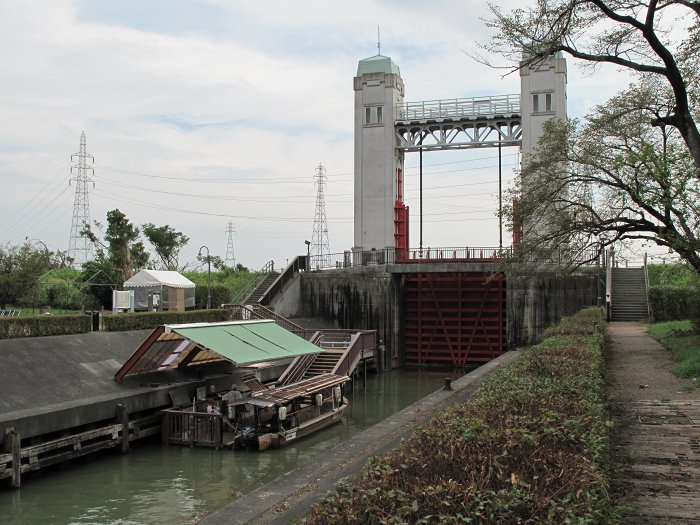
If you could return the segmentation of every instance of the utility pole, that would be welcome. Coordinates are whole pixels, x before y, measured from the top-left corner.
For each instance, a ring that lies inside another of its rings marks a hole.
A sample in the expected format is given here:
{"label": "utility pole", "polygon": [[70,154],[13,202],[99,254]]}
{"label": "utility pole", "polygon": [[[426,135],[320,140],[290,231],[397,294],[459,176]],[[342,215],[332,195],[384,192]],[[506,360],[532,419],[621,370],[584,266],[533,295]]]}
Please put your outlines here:
{"label": "utility pole", "polygon": [[90,211],[89,204],[88,183],[92,182],[94,188],[94,180],[88,177],[88,171],[94,175],[94,169],[88,166],[88,159],[94,165],[94,157],[86,153],[86,136],[83,130],[80,139],[80,149],[79,153],[71,155],[71,161],[77,160],[77,164],[71,165],[71,173],[77,173],[69,182],[75,181],[75,194],[71,230],[69,243],[68,254],[74,261],[74,266],[89,261],[92,253],[92,247],[87,236],[80,234],[84,227],[90,224]]}
{"label": "utility pole", "polygon": [[326,182],[326,170],[320,163],[314,176],[317,187],[317,195],[314,222],[311,246],[311,256],[315,259],[312,267],[319,268],[326,268],[330,266],[330,253],[324,194],[324,186]]}
{"label": "utility pole", "polygon": [[227,225],[227,229],[226,231],[228,236],[227,249],[225,259],[225,266],[236,270],[236,265],[234,247],[233,238],[233,234],[235,230],[233,223],[230,220]]}

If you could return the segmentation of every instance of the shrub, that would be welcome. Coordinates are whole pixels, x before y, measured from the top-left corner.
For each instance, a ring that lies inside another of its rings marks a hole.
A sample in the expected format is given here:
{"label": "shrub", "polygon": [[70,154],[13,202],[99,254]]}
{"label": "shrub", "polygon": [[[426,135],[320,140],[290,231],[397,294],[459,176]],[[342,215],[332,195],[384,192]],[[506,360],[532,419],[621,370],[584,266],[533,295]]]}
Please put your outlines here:
{"label": "shrub", "polygon": [[648,296],[653,318],[655,322],[661,322],[693,318],[700,319],[700,288],[691,286],[650,286],[648,290]]}
{"label": "shrub", "polygon": [[[222,304],[229,303],[233,294],[232,290],[228,287],[224,285],[216,285],[212,284],[211,289],[211,308],[219,308]],[[207,302],[207,285],[199,286],[195,289],[195,302],[196,308],[205,309]]]}
{"label": "shrub", "polygon": [[6,317],[0,318],[0,339],[57,335],[84,333],[90,332],[91,326],[91,318],[87,315],[66,315],[64,316],[15,317]]}
{"label": "shrub", "polygon": [[314,506],[302,524],[420,523],[610,523],[617,520],[608,495],[609,483],[606,470],[609,447],[609,431],[605,420],[602,351],[604,338],[603,330],[591,330],[593,321],[604,326],[602,309],[587,309],[564,321],[561,332],[526,351],[514,362],[500,371],[465,404],[447,410],[416,430],[414,434],[386,456],[372,459],[356,482],[341,485],[322,502]]}
{"label": "shrub", "polygon": [[175,312],[171,311],[159,312],[127,313],[103,317],[103,325],[105,331],[124,331],[148,329],[153,329],[160,325],[171,324],[205,322],[220,322],[228,319],[228,311],[224,309],[213,309],[209,310],[195,310],[183,312]]}

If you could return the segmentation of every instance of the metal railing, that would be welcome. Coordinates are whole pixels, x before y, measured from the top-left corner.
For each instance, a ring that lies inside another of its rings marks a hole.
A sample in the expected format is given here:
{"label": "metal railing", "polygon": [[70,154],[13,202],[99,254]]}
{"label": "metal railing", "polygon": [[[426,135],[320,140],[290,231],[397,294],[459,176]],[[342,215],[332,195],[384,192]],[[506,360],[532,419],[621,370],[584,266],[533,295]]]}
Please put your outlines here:
{"label": "metal railing", "polygon": [[366,352],[374,352],[376,345],[376,331],[365,331],[361,332],[357,332],[352,336],[350,344],[345,352],[333,369],[332,373],[350,376],[359,362],[364,357]]}
{"label": "metal railing", "polygon": [[222,415],[218,414],[211,414],[204,412],[186,412],[178,410],[166,409],[163,413],[163,429],[162,434],[163,444],[182,444],[192,446],[210,446],[221,449],[223,439]]}
{"label": "metal railing", "polygon": [[427,247],[422,249],[417,248],[405,249],[388,248],[379,250],[359,251],[347,251],[337,254],[329,254],[321,256],[310,256],[310,270],[321,270],[392,264],[448,262],[462,263],[469,262],[486,262],[504,259],[512,256],[512,249],[508,247],[447,247],[435,248]]}
{"label": "metal railing", "polygon": [[262,283],[269,273],[274,272],[274,261],[270,260],[261,269],[252,276],[236,294],[231,300],[231,304],[242,304],[258,286]]}
{"label": "metal railing", "polygon": [[302,336],[308,332],[315,332],[312,330],[307,330],[293,322],[277,314],[271,310],[259,304],[250,305],[236,304],[224,304],[223,307],[228,310],[228,318],[230,321],[253,320],[272,320],[284,328],[298,335]]}
{"label": "metal railing", "polygon": [[481,117],[490,118],[497,116],[507,116],[520,115],[520,94],[514,94],[508,95],[452,99],[423,101],[419,102],[408,102],[396,108],[396,121],[418,121],[450,118],[454,119],[467,118],[473,119]]}
{"label": "metal railing", "polygon": [[276,296],[284,287],[289,282],[293,279],[295,274],[308,269],[307,265],[308,261],[307,256],[303,255],[294,258],[294,259],[282,272],[263,295],[260,298],[258,302],[261,304],[268,305],[271,298]]}

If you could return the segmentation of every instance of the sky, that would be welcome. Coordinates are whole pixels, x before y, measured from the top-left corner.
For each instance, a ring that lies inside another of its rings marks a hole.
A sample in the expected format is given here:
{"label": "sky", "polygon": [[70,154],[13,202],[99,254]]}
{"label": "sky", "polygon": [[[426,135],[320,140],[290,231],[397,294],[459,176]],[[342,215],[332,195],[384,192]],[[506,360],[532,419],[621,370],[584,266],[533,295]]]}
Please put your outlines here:
{"label": "sky", "polygon": [[[325,203],[331,253],[341,253],[353,246],[353,80],[359,60],[376,55],[379,26],[382,54],[391,57],[401,70],[407,102],[519,93],[520,77],[481,65],[472,56],[489,37],[487,3],[477,0],[321,2],[242,2],[231,0],[51,0],[0,0],[0,116],[0,244],[40,240],[52,251],[68,249],[75,196],[71,155],[78,152],[81,132],[86,132],[88,153],[95,158],[89,192],[90,218],[104,223],[107,211],[118,208],[135,224],[168,225],[191,238],[179,260],[194,270],[199,247],[206,246],[212,256],[226,257],[228,222],[233,223],[235,260],[255,270],[272,261],[280,268],[307,249],[303,241],[312,237],[317,191],[313,178],[319,163],[326,169]],[[497,214],[497,150],[484,149],[424,154],[424,246],[498,246],[499,233]],[[628,76],[611,68],[587,77],[569,58],[568,115],[580,116],[627,85]],[[405,197],[414,218],[418,209],[418,154],[407,154]],[[517,148],[503,149],[503,177],[506,188],[513,179],[518,160]],[[411,246],[418,246],[418,224],[411,223]],[[504,7],[520,6],[517,0],[495,2]],[[508,231],[504,230],[504,244],[510,244]]]}

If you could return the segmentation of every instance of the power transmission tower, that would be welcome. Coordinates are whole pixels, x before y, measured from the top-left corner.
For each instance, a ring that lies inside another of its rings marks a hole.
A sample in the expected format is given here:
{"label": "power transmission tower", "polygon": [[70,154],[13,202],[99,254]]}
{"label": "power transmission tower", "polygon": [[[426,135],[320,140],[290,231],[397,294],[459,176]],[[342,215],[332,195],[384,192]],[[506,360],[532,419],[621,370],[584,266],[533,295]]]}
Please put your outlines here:
{"label": "power transmission tower", "polygon": [[69,242],[68,255],[73,258],[74,266],[89,261],[92,253],[92,246],[87,236],[80,234],[84,227],[90,224],[90,211],[89,204],[88,183],[92,182],[94,188],[94,180],[88,177],[88,171],[93,175],[95,170],[87,165],[89,159],[94,165],[94,157],[86,153],[86,136],[83,130],[80,140],[80,152],[70,156],[72,162],[77,156],[77,164],[71,165],[71,173],[76,173],[75,177],[69,180],[69,184],[75,180],[75,194],[73,214],[70,238]]}
{"label": "power transmission tower", "polygon": [[314,176],[315,182],[317,186],[317,195],[314,222],[311,246],[312,263],[310,266],[316,268],[326,268],[330,266],[330,253],[324,194],[324,186],[326,182],[325,169],[320,163]]}
{"label": "power transmission tower", "polygon": [[236,268],[236,264],[234,251],[233,234],[235,230],[233,223],[229,221],[227,228],[228,239],[227,248],[225,259],[225,266],[235,269]]}

